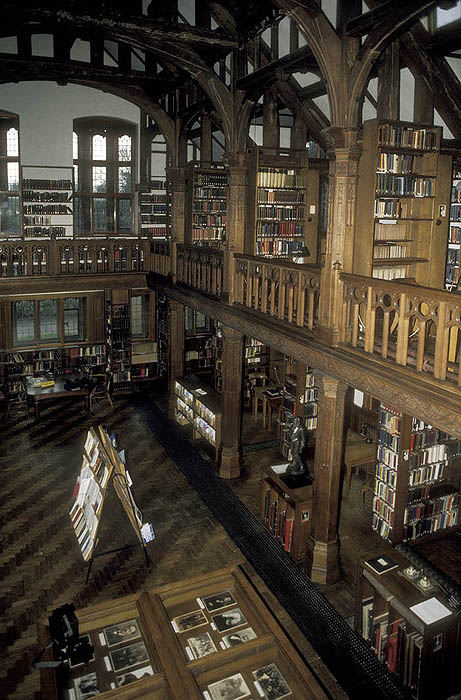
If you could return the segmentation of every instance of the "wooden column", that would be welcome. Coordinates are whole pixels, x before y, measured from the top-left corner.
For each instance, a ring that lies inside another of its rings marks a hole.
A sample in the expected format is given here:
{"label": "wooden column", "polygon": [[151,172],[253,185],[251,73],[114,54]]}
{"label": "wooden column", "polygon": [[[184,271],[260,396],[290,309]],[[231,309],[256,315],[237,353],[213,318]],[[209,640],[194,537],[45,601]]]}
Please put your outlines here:
{"label": "wooden column", "polygon": [[434,104],[433,93],[429,90],[426,82],[423,78],[420,73],[414,73],[414,113],[413,117],[415,123],[433,125]]}
{"label": "wooden column", "polygon": [[174,387],[176,378],[183,377],[184,373],[184,306],[180,303],[172,300],[168,300],[169,306],[169,362],[168,373],[169,395],[169,411],[170,417],[174,418]]}
{"label": "wooden column", "polygon": [[328,218],[325,261],[321,274],[319,309],[319,335],[323,342],[334,345],[342,340],[341,333],[344,312],[343,285],[339,278],[339,272],[352,272],[355,225],[359,150],[357,146],[357,129],[333,127],[328,132],[330,164],[328,202]]}
{"label": "wooden column", "polygon": [[307,544],[306,563],[307,572],[312,581],[323,584],[330,584],[339,579],[340,573],[339,546],[339,528],[341,468],[343,462],[345,433],[344,426],[344,410],[347,385],[335,379],[314,372],[316,385],[318,389],[318,419],[314,465],[313,500],[313,518],[310,536]]}
{"label": "wooden column", "polygon": [[173,282],[176,282],[177,266],[177,244],[183,244],[185,240],[185,172],[183,167],[169,167],[167,171],[167,176],[171,189],[171,231],[170,254],[170,272]]}
{"label": "wooden column", "polygon": [[234,253],[244,253],[245,220],[246,212],[247,162],[245,153],[238,154],[226,154],[226,158],[229,165],[228,170],[228,207],[226,233],[226,240],[223,246],[224,256],[223,283],[223,291],[222,298],[224,302],[232,304],[234,300],[233,296],[234,280]]}
{"label": "wooden column", "polygon": [[211,115],[204,112],[202,115],[201,119],[200,154],[201,165],[204,167],[210,167],[212,160],[212,124]]}
{"label": "wooden column", "polygon": [[383,58],[378,70],[378,88],[377,115],[379,119],[390,120],[398,120],[400,112],[400,64],[399,41],[396,40],[384,51]]}
{"label": "wooden column", "polygon": [[226,327],[222,327],[223,354],[222,399],[221,444],[220,451],[219,474],[224,478],[235,478],[240,476],[242,404],[242,376],[243,354],[243,335],[236,330]]}

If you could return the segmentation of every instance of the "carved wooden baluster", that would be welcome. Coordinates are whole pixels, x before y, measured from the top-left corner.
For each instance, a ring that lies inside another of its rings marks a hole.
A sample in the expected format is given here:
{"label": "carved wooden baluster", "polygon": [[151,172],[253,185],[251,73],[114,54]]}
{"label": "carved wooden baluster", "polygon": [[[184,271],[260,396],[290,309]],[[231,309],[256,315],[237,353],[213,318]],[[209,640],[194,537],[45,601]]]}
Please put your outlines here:
{"label": "carved wooden baluster", "polygon": [[416,367],[418,371],[423,371],[426,337],[426,331],[427,319],[421,318],[417,318],[415,331],[417,334],[417,348]]}
{"label": "carved wooden baluster", "polygon": [[390,325],[390,311],[384,311],[383,316],[383,325],[382,344],[381,355],[383,358],[387,358],[388,354],[389,335]]}
{"label": "carved wooden baluster", "polygon": [[270,306],[270,312],[271,316],[276,316],[276,310],[277,284],[276,277],[273,271],[271,271],[271,283]]}
{"label": "carved wooden baluster", "polygon": [[440,301],[438,307],[438,320],[436,337],[434,363],[434,377],[441,379],[446,379],[448,353],[449,347],[449,328],[447,322],[448,309],[445,301]]}
{"label": "carved wooden baluster", "polygon": [[396,364],[405,365],[407,364],[408,345],[408,339],[410,322],[409,315],[409,302],[406,293],[400,293],[400,300],[398,315],[397,337],[396,358]]}
{"label": "carved wooden baluster", "polygon": [[285,315],[286,291],[286,282],[283,276],[283,270],[281,270],[280,273],[279,301],[277,317],[283,320]]}
{"label": "carved wooden baluster", "polygon": [[297,303],[297,310],[296,323],[298,327],[303,327],[305,322],[305,311],[306,289],[309,283],[309,278],[305,274],[298,273],[298,281],[297,290],[298,294]]}
{"label": "carved wooden baluster", "polygon": [[376,308],[373,302],[374,302],[373,288],[370,285],[367,289],[366,310],[365,332],[364,351],[372,353],[374,349],[375,339],[376,312]]}

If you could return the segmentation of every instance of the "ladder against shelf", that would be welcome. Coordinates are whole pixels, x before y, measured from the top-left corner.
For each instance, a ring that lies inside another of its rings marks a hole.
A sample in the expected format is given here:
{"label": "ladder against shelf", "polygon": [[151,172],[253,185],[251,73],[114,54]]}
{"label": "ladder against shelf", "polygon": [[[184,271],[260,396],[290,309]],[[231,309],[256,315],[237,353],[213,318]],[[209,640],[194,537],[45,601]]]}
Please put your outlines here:
{"label": "ladder against shelf", "polygon": [[24,237],[33,239],[66,238],[73,237],[73,195],[74,191],[72,167],[62,166],[31,166],[23,165],[21,169],[22,175],[21,179],[22,197],[23,229]]}
{"label": "ladder against shelf", "polygon": [[355,237],[354,260],[354,273],[390,280],[412,277],[420,284],[441,288],[445,272],[445,259],[440,241],[448,237],[448,208],[450,165],[450,157],[440,154],[441,129],[435,126],[420,126],[407,122],[393,122],[383,123],[375,119],[365,122],[363,129],[363,147],[359,165],[357,207],[361,214],[358,223],[359,235]]}
{"label": "ladder against shelf", "polygon": [[215,164],[211,167],[203,167],[198,163],[193,163],[189,168],[187,178],[188,205],[186,215],[186,236],[190,234],[190,241],[193,245],[214,247],[220,248],[226,239],[226,234],[228,199],[228,176],[226,168],[219,164]]}
{"label": "ladder against shelf", "polygon": [[[247,229],[255,231],[255,239],[247,242],[246,247],[251,254],[267,257],[302,258],[304,262],[317,262],[318,201],[319,197],[319,174],[317,170],[308,170],[307,153],[289,153],[284,156],[268,155],[261,149],[255,153],[255,181],[248,189],[250,215]],[[252,207],[254,212],[254,226],[251,211]]]}
{"label": "ladder against shelf", "polygon": [[459,503],[459,488],[450,483],[450,462],[461,453],[461,443],[445,433],[419,420],[381,403],[379,414],[379,432],[372,525],[375,531],[394,545],[455,527],[458,521]]}

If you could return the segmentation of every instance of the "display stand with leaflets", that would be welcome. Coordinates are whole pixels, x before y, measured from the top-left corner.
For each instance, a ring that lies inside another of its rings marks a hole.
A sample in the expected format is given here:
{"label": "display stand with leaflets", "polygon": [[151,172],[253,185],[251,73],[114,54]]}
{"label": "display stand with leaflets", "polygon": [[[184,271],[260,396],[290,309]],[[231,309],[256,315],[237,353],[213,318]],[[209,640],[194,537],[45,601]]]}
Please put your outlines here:
{"label": "display stand with leaflets", "polygon": [[89,563],[86,580],[88,582],[95,556],[100,556],[134,546],[129,545],[108,551],[95,554],[99,540],[97,535],[103,507],[109,484],[112,482],[116,493],[126,513],[140,545],[143,547],[146,563],[149,567],[146,543],[154,538],[153,529],[149,524],[143,524],[142,513],[136,505],[131,490],[131,480],[125,466],[124,452],[118,452],[112,439],[102,425],[89,430],[85,443],[81,469],[73,493],[73,501],[70,511],[71,520],[84,561]]}

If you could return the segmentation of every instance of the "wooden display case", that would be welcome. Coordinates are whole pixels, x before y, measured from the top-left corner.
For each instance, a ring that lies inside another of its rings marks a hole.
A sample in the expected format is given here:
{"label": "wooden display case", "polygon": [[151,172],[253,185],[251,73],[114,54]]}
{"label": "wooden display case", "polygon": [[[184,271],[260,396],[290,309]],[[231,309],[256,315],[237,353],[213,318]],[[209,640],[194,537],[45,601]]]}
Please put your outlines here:
{"label": "wooden display case", "polygon": [[312,485],[304,486],[297,488],[291,488],[286,485],[279,474],[271,467],[261,467],[262,479],[261,508],[260,519],[286,552],[291,556],[296,563],[300,563],[304,561],[306,553],[307,541],[311,526],[312,490]]}
{"label": "wooden display case", "polygon": [[[413,581],[404,574],[411,565],[394,549],[390,557],[399,566],[379,575],[365,561],[359,564],[355,619],[355,628],[365,638],[389,671],[397,674],[405,686],[410,689],[412,697],[422,700],[432,700],[436,698],[445,698],[459,691],[459,665],[461,653],[459,643],[460,626],[459,619],[449,607],[445,594],[435,585],[427,592],[420,590],[418,582],[424,573],[413,568],[415,572]],[[421,618],[422,610],[417,608],[418,615],[412,607],[425,602],[425,607],[439,608],[440,602],[446,610],[440,609],[441,618],[430,622]]]}
{"label": "wooden display case", "polygon": [[[232,687],[248,688],[241,697],[309,697],[313,700],[326,700],[326,695],[240,566],[235,569],[225,569],[157,588],[150,592],[145,592],[77,611],[80,636],[88,635],[94,648],[94,660],[71,668],[67,662],[56,670],[47,668],[41,670],[41,695],[48,700],[69,700],[77,696],[71,694],[87,676],[102,698],[161,700],[195,699],[216,700],[237,695],[223,695],[223,690]],[[38,643],[42,649],[49,641],[49,628],[43,623],[38,626]],[[271,680],[273,690],[270,696],[268,687]],[[274,688],[278,688],[278,695],[274,695]]]}
{"label": "wooden display case", "polygon": [[215,456],[217,461],[221,439],[221,398],[212,388],[202,382],[194,375],[175,380],[175,420],[182,425],[189,423],[193,426],[193,438],[204,438],[215,450]]}
{"label": "wooden display case", "polygon": [[361,213],[354,251],[354,273],[386,279],[415,278],[418,283],[438,288],[442,288],[445,272],[445,254],[440,242],[445,241],[448,235],[448,206],[450,170],[450,157],[440,154],[441,127],[412,124],[408,122],[381,122],[375,119],[365,122],[363,129],[363,148],[359,166],[357,209]]}

